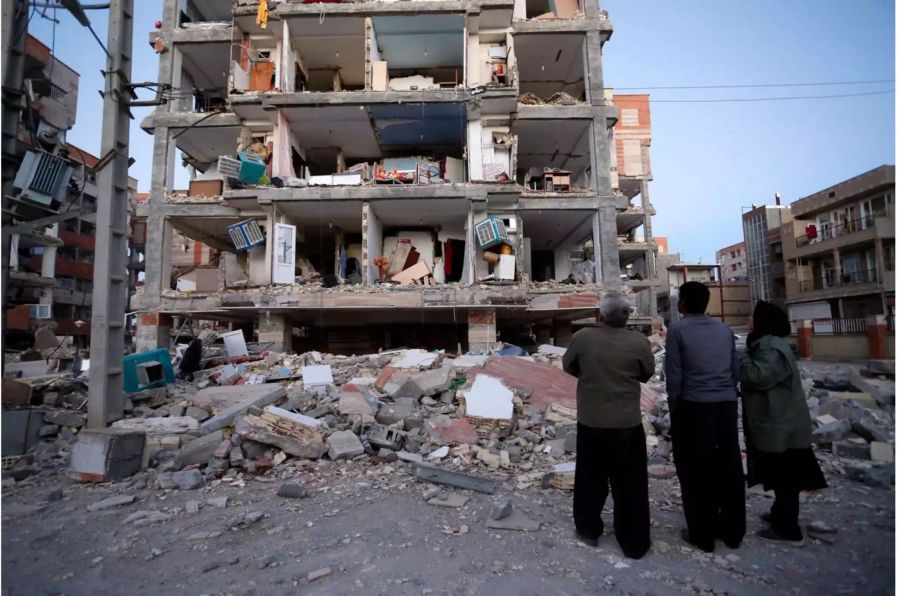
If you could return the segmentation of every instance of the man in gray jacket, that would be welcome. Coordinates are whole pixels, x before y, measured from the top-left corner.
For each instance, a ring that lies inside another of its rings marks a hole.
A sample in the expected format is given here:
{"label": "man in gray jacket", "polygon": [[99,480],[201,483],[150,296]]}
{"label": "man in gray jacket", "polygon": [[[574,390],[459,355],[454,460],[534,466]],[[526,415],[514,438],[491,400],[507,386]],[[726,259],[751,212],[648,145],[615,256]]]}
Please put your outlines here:
{"label": "man in gray jacket", "polygon": [[705,315],[710,296],[707,286],[698,282],[688,282],[680,286],[678,308],[683,318],[670,326],[667,336],[665,369],[670,412],[673,455],[682,493],[683,506],[687,529],[682,531],[682,538],[705,552],[713,552],[717,537],[732,549],[739,546],[746,529],[744,481],[737,429],[737,386],[740,370],[732,331],[721,322]]}
{"label": "man in gray jacket", "polygon": [[619,292],[609,292],[600,302],[600,320],[597,325],[584,328],[574,335],[563,359],[564,370],[577,378],[577,429],[575,487],[573,509],[577,538],[595,547],[604,528],[601,513],[611,487],[615,505],[613,515],[615,536],[626,557],[640,559],[650,547],[650,526],[646,444],[640,411],[640,383],[649,380],[655,368],[649,342],[645,336],[625,328],[630,312],[630,300]]}

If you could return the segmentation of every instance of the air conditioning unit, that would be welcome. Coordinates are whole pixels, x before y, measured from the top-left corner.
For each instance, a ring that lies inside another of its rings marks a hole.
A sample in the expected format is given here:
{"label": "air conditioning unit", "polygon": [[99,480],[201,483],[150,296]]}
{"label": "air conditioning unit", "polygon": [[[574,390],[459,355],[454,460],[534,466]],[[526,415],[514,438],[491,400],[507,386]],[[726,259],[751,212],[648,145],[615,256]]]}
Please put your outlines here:
{"label": "air conditioning unit", "polygon": [[14,186],[22,191],[21,198],[44,205],[49,205],[55,201],[60,202],[65,198],[69,181],[73,170],[68,161],[43,151],[30,151],[26,153],[14,181]]}
{"label": "air conditioning unit", "polygon": [[265,242],[265,237],[256,220],[247,220],[228,226],[226,229],[233,244],[238,252],[243,252],[248,250]]}
{"label": "air conditioning unit", "polygon": [[52,305],[48,304],[33,304],[29,306],[29,318],[34,319],[49,319],[53,316],[51,311]]}

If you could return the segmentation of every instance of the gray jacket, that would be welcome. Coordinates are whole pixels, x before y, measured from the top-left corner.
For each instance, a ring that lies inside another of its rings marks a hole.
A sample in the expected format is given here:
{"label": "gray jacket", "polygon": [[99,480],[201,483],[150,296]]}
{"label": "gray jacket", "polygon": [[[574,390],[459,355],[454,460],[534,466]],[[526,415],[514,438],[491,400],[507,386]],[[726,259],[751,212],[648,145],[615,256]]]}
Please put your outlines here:
{"label": "gray jacket", "polygon": [[668,397],[670,408],[674,409],[680,400],[695,402],[714,402],[733,401],[737,399],[736,389],[740,376],[740,368],[732,332],[724,323],[705,315],[688,315],[670,326],[667,334],[665,368]]}

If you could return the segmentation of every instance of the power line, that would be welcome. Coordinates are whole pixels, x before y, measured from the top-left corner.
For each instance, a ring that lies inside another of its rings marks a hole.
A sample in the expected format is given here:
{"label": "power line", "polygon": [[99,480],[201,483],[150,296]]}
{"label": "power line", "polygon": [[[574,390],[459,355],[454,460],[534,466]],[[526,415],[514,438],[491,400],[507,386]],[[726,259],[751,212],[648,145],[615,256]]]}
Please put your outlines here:
{"label": "power line", "polygon": [[849,81],[824,82],[784,83],[746,84],[724,85],[693,85],[671,86],[616,87],[612,85],[611,89],[616,90],[669,90],[692,89],[719,89],[742,88],[761,88],[784,87],[825,86],[854,85],[874,84],[883,83],[893,83],[895,79],[881,79],[877,80]]}
{"label": "power line", "polygon": [[855,93],[824,95],[796,96],[764,97],[756,98],[732,98],[710,99],[649,99],[650,103],[713,103],[746,102],[778,101],[793,100],[807,100],[855,97],[894,94],[895,90],[880,91]]}

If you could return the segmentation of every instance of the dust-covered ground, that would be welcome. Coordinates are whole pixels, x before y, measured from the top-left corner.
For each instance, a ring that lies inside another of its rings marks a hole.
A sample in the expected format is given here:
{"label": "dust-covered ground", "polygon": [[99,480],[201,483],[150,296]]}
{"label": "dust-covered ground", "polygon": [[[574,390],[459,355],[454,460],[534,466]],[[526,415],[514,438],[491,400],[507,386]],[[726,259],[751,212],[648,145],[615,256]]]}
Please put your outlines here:
{"label": "dust-covered ground", "polygon": [[[715,593],[744,594],[893,594],[894,568],[894,489],[874,488],[844,478],[839,459],[824,454],[821,459],[831,487],[807,496],[801,507],[801,522],[822,522],[838,531],[815,540],[808,533],[804,547],[765,544],[752,534],[763,526],[757,517],[771,505],[770,497],[751,491],[747,499],[748,536],[737,551],[718,543],[715,554],[707,555],[684,544],[677,535],[683,525],[677,479],[650,479],[653,549],[640,561],[625,560],[610,533],[612,502],[604,514],[608,530],[596,549],[573,540],[570,492],[552,488],[516,488],[515,476],[494,475],[501,483],[496,494],[512,497],[516,510],[541,523],[539,531],[498,530],[485,527],[493,496],[444,487],[442,491],[470,497],[461,509],[428,505],[422,495],[436,486],[415,481],[412,463],[373,464],[365,455],[354,461],[286,462],[263,476],[243,476],[234,472],[197,490],[160,490],[152,487],[152,471],[117,484],[85,485],[61,476],[27,480],[3,492],[2,585],[4,594],[586,594],[605,592],[626,594]],[[284,481],[296,482],[311,490],[308,498],[290,499],[275,495]],[[134,496],[135,502],[89,512],[88,506],[114,495]],[[208,501],[228,496],[224,509]]]}

